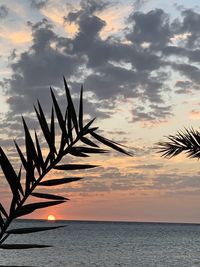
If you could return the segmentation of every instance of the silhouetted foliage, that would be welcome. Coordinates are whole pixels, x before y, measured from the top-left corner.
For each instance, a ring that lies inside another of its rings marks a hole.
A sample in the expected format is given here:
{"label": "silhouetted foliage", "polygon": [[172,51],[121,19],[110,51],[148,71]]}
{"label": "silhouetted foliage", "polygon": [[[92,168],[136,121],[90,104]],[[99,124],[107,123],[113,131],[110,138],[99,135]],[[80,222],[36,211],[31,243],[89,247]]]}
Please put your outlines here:
{"label": "silhouetted foliage", "polygon": [[191,158],[200,158],[200,132],[191,128],[189,129],[185,129],[184,131],[180,132],[179,132],[175,135],[169,135],[167,138],[168,140],[164,142],[159,142],[157,148],[159,153],[161,153],[163,157],[171,158],[181,153],[186,153],[187,156]]}
{"label": "silhouetted foliage", "polygon": [[[18,154],[21,166],[17,173],[10,161],[7,157],[2,148],[0,148],[0,164],[4,175],[10,187],[12,193],[9,211],[6,210],[0,202],[0,249],[17,249],[38,248],[47,247],[46,245],[30,244],[2,244],[11,234],[25,234],[55,229],[64,226],[54,227],[39,227],[31,228],[9,229],[11,222],[15,219],[33,212],[38,209],[44,208],[64,203],[69,200],[65,197],[41,192],[35,192],[35,189],[51,186],[55,186],[75,182],[83,178],[80,177],[67,177],[55,179],[51,179],[43,181],[43,178],[52,170],[61,170],[68,171],[94,168],[98,165],[84,164],[59,164],[62,159],[68,155],[79,157],[88,157],[94,153],[100,154],[109,152],[101,148],[94,142],[95,138],[99,142],[121,153],[131,156],[133,155],[121,147],[121,145],[105,138],[96,133],[97,127],[92,127],[93,119],[85,125],[83,119],[83,88],[81,88],[79,110],[77,115],[65,77],[64,82],[67,103],[64,116],[62,112],[52,89],[50,89],[52,100],[52,107],[50,125],[48,123],[39,101],[37,107],[34,107],[42,133],[48,147],[48,152],[45,157],[36,130],[33,138],[23,117],[22,116],[25,138],[25,155],[15,140],[14,142]],[[55,117],[57,117],[58,124],[61,132],[59,145],[56,144],[55,137]],[[30,196],[41,199],[48,201],[36,202],[25,204],[27,200]],[[89,138],[92,137],[93,141]],[[81,141],[82,145],[79,145]]]}

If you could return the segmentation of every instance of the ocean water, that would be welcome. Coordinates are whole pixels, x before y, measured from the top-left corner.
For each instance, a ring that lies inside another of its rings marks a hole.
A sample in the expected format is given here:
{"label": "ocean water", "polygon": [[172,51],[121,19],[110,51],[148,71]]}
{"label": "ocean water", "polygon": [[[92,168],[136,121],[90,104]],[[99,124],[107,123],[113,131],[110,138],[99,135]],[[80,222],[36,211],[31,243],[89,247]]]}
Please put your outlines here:
{"label": "ocean water", "polygon": [[200,267],[200,225],[196,224],[176,224],[154,223],[136,223],[114,222],[90,222],[68,221],[51,222],[28,220],[21,220],[13,224],[14,228],[18,227],[49,226],[65,225],[67,227],[49,231],[23,235],[16,235],[8,238],[7,243],[30,243],[52,245],[54,247],[38,249],[16,250],[0,250],[0,266],[31,266],[40,267],[44,266],[53,267],[115,267],[119,266],[126,267]]}

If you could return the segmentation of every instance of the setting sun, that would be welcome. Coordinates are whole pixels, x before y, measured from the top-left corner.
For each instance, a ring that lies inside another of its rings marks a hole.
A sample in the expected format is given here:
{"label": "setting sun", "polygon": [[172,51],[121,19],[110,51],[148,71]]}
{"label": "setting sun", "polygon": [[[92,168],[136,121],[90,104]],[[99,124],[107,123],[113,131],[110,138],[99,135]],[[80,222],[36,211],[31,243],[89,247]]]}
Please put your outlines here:
{"label": "setting sun", "polygon": [[56,219],[54,215],[50,214],[50,216],[49,214],[47,220],[54,221]]}

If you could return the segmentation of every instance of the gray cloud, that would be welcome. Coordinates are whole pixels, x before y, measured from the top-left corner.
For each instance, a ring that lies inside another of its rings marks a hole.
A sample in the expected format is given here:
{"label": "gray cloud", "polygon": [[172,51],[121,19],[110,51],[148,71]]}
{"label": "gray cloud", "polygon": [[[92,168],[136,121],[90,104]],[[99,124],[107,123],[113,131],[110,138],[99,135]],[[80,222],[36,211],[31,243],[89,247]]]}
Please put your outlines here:
{"label": "gray cloud", "polygon": [[64,75],[68,78],[78,70],[78,66],[82,64],[84,60],[80,57],[66,53],[64,54],[60,51],[51,47],[52,43],[59,43],[59,37],[54,33],[53,28],[45,19],[43,21],[34,25],[30,24],[33,36],[33,43],[29,50],[21,54],[19,60],[16,62],[11,64],[11,67],[14,73],[9,81],[7,81],[8,87],[7,94],[11,96],[8,100],[11,110],[15,113],[28,112],[33,110],[33,101],[35,103],[37,96],[45,106],[50,102],[49,85],[60,85],[62,81],[61,77]]}
{"label": "gray cloud", "polygon": [[185,41],[187,47],[190,48],[199,47],[200,43],[200,30],[199,26],[200,22],[200,14],[191,9],[184,9],[181,14],[183,18],[183,20],[181,21],[177,19],[173,22],[172,26],[175,33],[178,34],[189,33]]}
{"label": "gray cloud", "polygon": [[[132,192],[136,190],[138,192],[143,191],[141,192],[152,190],[158,191],[163,195],[178,195],[184,192],[188,195],[190,195],[192,191],[199,191],[200,185],[200,181],[198,176],[196,175],[193,176],[185,174],[178,174],[173,172],[166,174],[159,174],[159,169],[165,166],[150,164],[152,165],[139,165],[137,166],[127,173],[121,173],[118,168],[107,168],[105,169],[101,167],[101,171],[96,170],[96,175],[94,176],[87,171],[87,178],[82,180],[78,187],[72,185],[66,188],[59,189],[62,193],[74,192],[85,193],[96,192],[100,192],[119,191],[117,190]],[[153,172],[155,170],[153,179],[144,173],[139,173],[136,171],[141,169],[145,170],[149,170]],[[92,172],[95,173],[95,171]]]}
{"label": "gray cloud", "polygon": [[150,0],[135,0],[134,3],[134,10],[138,10],[136,11],[140,10],[141,7],[145,5],[145,3],[146,3]]}
{"label": "gray cloud", "polygon": [[149,105],[149,109],[148,113],[144,106],[138,106],[136,110],[135,108],[132,112],[132,118],[133,122],[142,121],[148,121],[161,122],[166,119],[173,115],[171,111],[171,106]]}
{"label": "gray cloud", "polygon": [[185,94],[190,93],[193,89],[197,89],[200,87],[196,85],[192,82],[187,80],[182,81],[184,80],[178,80],[177,82],[176,80],[175,87],[178,88],[176,91],[177,94]]}
{"label": "gray cloud", "polygon": [[163,167],[161,164],[144,164],[140,165],[134,166],[134,169],[149,169],[152,170],[150,169],[154,170],[159,169]]}
{"label": "gray cloud", "polygon": [[32,8],[39,9],[44,8],[47,4],[49,0],[30,0],[31,6]]}
{"label": "gray cloud", "polygon": [[8,7],[4,5],[0,5],[0,19],[3,19],[7,17],[9,12],[9,11]]}
{"label": "gray cloud", "polygon": [[127,35],[128,40],[132,41],[134,44],[139,45],[143,44],[144,42],[149,43],[151,49],[160,49],[166,45],[170,40],[171,33],[169,23],[169,15],[165,13],[162,9],[155,9],[145,14],[141,12],[135,12],[131,15],[130,15],[128,20],[130,24],[134,22],[132,29]]}
{"label": "gray cloud", "polygon": [[[200,15],[191,10],[184,10],[181,14],[183,19],[175,20],[170,24],[170,16],[161,9],[156,9],[146,13],[138,12],[131,13],[128,20],[128,27],[121,32],[122,38],[116,38],[111,34],[103,40],[101,34],[106,24],[97,14],[106,9],[109,2],[92,0],[88,1],[81,1],[81,6],[79,10],[71,11],[64,19],[64,23],[76,23],[79,29],[75,37],[61,36],[56,33],[54,26],[45,19],[35,24],[28,22],[33,38],[32,45],[17,58],[10,57],[10,64],[13,74],[10,79],[5,80],[6,93],[9,97],[7,101],[10,107],[9,117],[21,113],[28,113],[32,111],[32,104],[38,96],[47,111],[50,102],[48,86],[54,86],[61,104],[64,105],[62,94],[59,88],[62,87],[62,75],[65,75],[72,88],[72,93],[77,93],[82,82],[87,96],[86,103],[86,112],[102,118],[112,116],[118,99],[124,99],[128,98],[133,100],[132,122],[141,121],[159,122],[165,120],[173,115],[173,108],[165,101],[165,94],[171,92],[168,83],[171,69],[186,77],[187,82],[193,84],[193,88],[197,89],[196,85],[199,81],[199,71],[198,64],[200,60],[198,42],[199,29],[191,23],[193,13],[197,21]],[[171,38],[186,31],[190,31],[191,35],[196,44],[194,48],[188,49],[189,38],[176,44],[172,44]],[[176,83],[177,93],[185,93],[189,92],[181,84]],[[184,63],[176,60],[177,57],[184,59]]]}
{"label": "gray cloud", "polygon": [[[38,97],[46,111],[50,111],[50,101],[49,85],[55,86],[55,92],[62,107],[66,104],[62,89],[62,74],[68,79],[77,106],[77,93],[80,88],[80,83],[84,83],[85,99],[85,112],[93,117],[107,118],[112,116],[119,99],[132,101],[131,122],[160,122],[167,119],[173,115],[173,107],[168,104],[165,97],[172,89],[167,86],[170,79],[170,69],[183,77],[175,83],[175,92],[188,94],[188,90],[199,90],[200,75],[199,66],[200,57],[199,34],[199,29],[192,23],[194,14],[198,24],[200,15],[191,10],[186,10],[180,14],[183,19],[174,21],[170,24],[169,15],[159,8],[146,13],[138,12],[130,14],[128,28],[122,30],[119,38],[114,37],[112,33],[105,39],[100,38],[106,24],[97,14],[106,9],[108,4],[104,1],[81,1],[81,9],[71,12],[64,19],[65,23],[75,23],[79,29],[75,37],[60,36],[50,22],[45,19],[36,23],[28,23],[33,39],[31,46],[17,57],[14,49],[9,59],[11,69],[13,73],[10,79],[5,80],[7,103],[11,109],[5,120],[1,122],[0,127],[6,129],[3,134],[14,135],[23,143],[21,130],[22,126],[19,114],[25,113],[28,124],[31,129],[38,127],[33,116],[33,105]],[[78,188],[69,187],[68,192],[101,192],[113,190],[150,190],[155,190],[179,192],[188,188],[192,190],[200,186],[198,176],[190,177],[174,173],[165,175],[159,175],[159,170],[164,166],[157,164],[142,164],[132,168],[129,174],[122,173],[116,168],[103,169],[94,171]],[[188,31],[190,32],[186,39],[172,43],[171,38],[179,34],[183,34]],[[151,177],[140,173],[142,169],[157,172],[150,183],[146,183]],[[135,150],[137,157],[147,155],[152,151],[148,148]],[[3,140],[4,145],[9,146],[9,140]],[[48,1],[37,1],[41,4]],[[119,136],[122,132],[116,132]],[[190,46],[191,41],[195,43]]]}
{"label": "gray cloud", "polygon": [[162,51],[164,55],[169,56],[169,55],[173,55],[178,57],[182,56],[180,57],[186,57],[188,56],[188,52],[184,47],[180,47],[171,45],[167,45],[169,46],[164,47]]}
{"label": "gray cloud", "polygon": [[69,13],[67,17],[64,17],[64,21],[65,21],[73,22],[78,20],[82,21],[85,16],[86,18],[91,15],[92,15],[96,12],[98,12],[104,10],[109,4],[110,3],[103,0],[96,1],[94,0],[81,0],[80,3],[80,5],[81,9],[79,10],[74,11]]}
{"label": "gray cloud", "polygon": [[188,78],[195,83],[197,83],[197,85],[200,81],[200,70],[197,66],[189,64],[175,64],[174,62],[173,67],[176,71],[177,70],[183,75],[187,78]]}
{"label": "gray cloud", "polygon": [[177,193],[177,194],[183,190],[198,190],[200,186],[200,183],[199,176],[195,175],[193,176],[186,174],[185,174],[169,173],[171,174],[159,175],[156,177],[155,178],[152,185],[152,189],[161,189],[166,190],[166,194],[168,191],[168,190],[172,190]]}

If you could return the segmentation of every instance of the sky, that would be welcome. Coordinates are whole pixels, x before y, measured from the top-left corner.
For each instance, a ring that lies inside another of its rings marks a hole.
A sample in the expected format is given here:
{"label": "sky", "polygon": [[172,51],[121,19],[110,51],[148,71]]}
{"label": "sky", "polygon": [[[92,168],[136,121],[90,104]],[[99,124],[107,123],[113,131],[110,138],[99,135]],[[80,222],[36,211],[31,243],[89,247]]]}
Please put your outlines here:
{"label": "sky", "polygon": [[[56,207],[38,211],[28,217],[35,218],[46,218],[51,212],[57,219],[84,220],[186,222],[200,223],[200,170],[198,161],[189,159],[182,155],[172,159],[163,159],[155,150],[156,143],[186,127],[193,127],[199,130],[200,110],[200,95],[199,91],[200,73],[200,8],[199,1],[173,0],[168,1],[158,0],[115,1],[91,0],[86,1],[48,0],[0,0],[0,129],[1,145],[18,169],[16,154],[13,144],[14,138],[23,146],[23,138],[21,114],[25,117],[30,129],[38,128],[33,106],[39,98],[47,114],[49,114],[51,103],[49,87],[53,86],[60,104],[64,108],[62,75],[65,76],[76,104],[81,85],[84,87],[85,120],[96,117],[95,125],[99,127],[99,134],[126,145],[134,154],[133,158],[112,151],[107,155],[90,157],[89,163],[101,165],[99,167],[80,174],[84,179],[69,186],[60,186],[48,191],[63,195],[71,199],[69,202]],[[2,202],[8,205],[10,193],[4,177],[0,175],[2,180],[0,190]],[[57,177],[64,174],[52,172],[51,177]]]}

